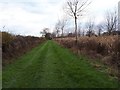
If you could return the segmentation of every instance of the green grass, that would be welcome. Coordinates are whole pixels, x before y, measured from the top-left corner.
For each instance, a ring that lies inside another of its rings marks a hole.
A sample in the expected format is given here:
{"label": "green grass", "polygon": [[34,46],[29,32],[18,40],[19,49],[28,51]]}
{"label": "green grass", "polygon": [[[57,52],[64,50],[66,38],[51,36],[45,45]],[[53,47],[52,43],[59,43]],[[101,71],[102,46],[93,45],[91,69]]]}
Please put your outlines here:
{"label": "green grass", "polygon": [[2,72],[3,78],[3,88],[116,88],[118,87],[118,83],[116,80],[112,79],[106,74],[102,72],[100,72],[95,69],[87,62],[86,58],[82,57],[78,57],[68,50],[64,48],[63,48],[54,42],[52,41],[48,41],[40,45],[24,55],[17,60],[13,63],[7,66],[3,69],[3,74]]}
{"label": "green grass", "polygon": [[[0,70],[0,89],[2,89],[2,70]],[[1,68],[1,67],[0,66],[0,68]]]}

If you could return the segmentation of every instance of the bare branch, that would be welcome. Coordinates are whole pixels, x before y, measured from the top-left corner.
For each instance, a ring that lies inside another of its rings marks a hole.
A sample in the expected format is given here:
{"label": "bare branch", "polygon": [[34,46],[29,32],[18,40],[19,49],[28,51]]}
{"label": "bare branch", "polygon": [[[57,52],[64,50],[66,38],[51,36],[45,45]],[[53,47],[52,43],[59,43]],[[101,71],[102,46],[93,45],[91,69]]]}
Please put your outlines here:
{"label": "bare branch", "polygon": [[79,6],[78,11],[82,9],[81,8],[89,1],[87,0],[86,1],[82,3],[80,7]]}
{"label": "bare branch", "polygon": [[106,26],[109,36],[112,32],[113,31],[117,30],[116,29],[117,17],[116,10],[114,11],[109,12],[111,11],[107,12],[109,11],[106,12],[106,18],[105,16],[106,22]]}
{"label": "bare branch", "polygon": [[72,5],[72,2],[67,2],[67,3],[69,7],[71,12],[74,13]]}
{"label": "bare branch", "polygon": [[72,0],[74,1],[69,0],[68,2],[67,0],[67,7],[66,5],[67,9],[66,7],[67,11],[67,14],[72,17],[74,18],[75,29],[76,41],[76,45],[77,43],[77,38],[78,40],[77,35],[78,35],[77,32],[77,21],[78,17],[82,15],[82,13],[86,8],[89,4],[88,5],[88,0],[86,0],[86,1],[81,3],[81,0]]}
{"label": "bare branch", "polygon": [[77,11],[77,13],[83,12],[91,3],[90,1],[89,3],[84,6],[85,7],[82,6],[80,10]]}

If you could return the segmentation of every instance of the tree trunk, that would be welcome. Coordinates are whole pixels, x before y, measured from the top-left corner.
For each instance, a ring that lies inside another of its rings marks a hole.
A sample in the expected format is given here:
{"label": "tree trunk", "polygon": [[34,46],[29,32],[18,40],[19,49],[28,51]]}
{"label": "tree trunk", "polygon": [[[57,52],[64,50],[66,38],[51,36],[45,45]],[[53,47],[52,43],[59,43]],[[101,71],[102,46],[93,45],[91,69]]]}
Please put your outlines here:
{"label": "tree trunk", "polygon": [[79,51],[78,48],[78,39],[77,26],[77,17],[75,15],[75,35],[76,39],[75,43],[76,45],[77,53],[77,55]]}
{"label": "tree trunk", "polygon": [[62,39],[63,37],[63,28],[62,30]]}
{"label": "tree trunk", "polygon": [[78,41],[77,32],[77,17],[75,15],[75,31],[76,43],[76,45]]}

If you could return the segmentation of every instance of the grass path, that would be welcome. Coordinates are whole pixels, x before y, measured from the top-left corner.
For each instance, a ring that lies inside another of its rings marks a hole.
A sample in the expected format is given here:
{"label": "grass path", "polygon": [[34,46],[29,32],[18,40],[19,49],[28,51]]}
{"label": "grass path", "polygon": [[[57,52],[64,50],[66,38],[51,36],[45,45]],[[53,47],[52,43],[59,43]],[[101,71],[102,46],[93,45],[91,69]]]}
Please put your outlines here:
{"label": "grass path", "polygon": [[117,81],[113,80],[106,75],[105,73],[99,72],[92,67],[84,58],[84,57],[77,58],[79,57],[77,57],[66,49],[61,47],[52,41],[48,41],[35,48],[26,54],[21,57],[13,63],[5,67],[3,70],[2,76],[3,80],[3,88],[96,88],[94,87],[101,88],[113,88],[118,86]]}

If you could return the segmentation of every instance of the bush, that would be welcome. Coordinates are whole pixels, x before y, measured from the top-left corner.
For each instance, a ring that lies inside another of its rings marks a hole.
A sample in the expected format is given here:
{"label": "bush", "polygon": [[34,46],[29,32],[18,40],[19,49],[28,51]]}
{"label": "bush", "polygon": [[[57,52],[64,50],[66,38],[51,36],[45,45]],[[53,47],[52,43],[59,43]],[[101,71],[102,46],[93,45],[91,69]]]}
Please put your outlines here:
{"label": "bush", "polygon": [[[90,57],[94,57],[98,58],[96,57],[99,56],[97,57],[102,56],[101,59],[102,61],[102,58],[107,57],[109,57],[110,55],[109,62],[109,63],[107,64],[116,66],[119,65],[120,67],[120,40],[118,36],[109,36],[93,37],[89,37],[83,36],[85,37],[80,37],[78,41],[78,45],[77,49],[73,49],[76,50],[77,50],[84,54],[85,54],[85,53],[90,55]],[[57,43],[58,42],[62,45],[68,48],[76,48],[75,42],[75,38],[63,38],[65,39],[60,40],[62,39],[57,39]],[[108,60],[107,61],[108,63]]]}
{"label": "bush", "polygon": [[11,34],[6,32],[2,32],[2,53],[3,65],[4,65],[9,62],[11,62],[12,57],[13,58],[16,58],[21,55],[23,54],[32,48],[41,43],[45,40],[44,38],[40,38],[31,36],[21,36],[19,35],[15,36]]}
{"label": "bush", "polygon": [[57,38],[56,41],[63,46],[70,49],[75,53],[77,52],[78,56],[80,54],[88,56],[88,57],[93,59],[93,62],[91,63],[94,63],[94,60],[98,60],[105,65],[107,65],[109,69],[108,72],[109,75],[113,76],[118,77],[119,81],[120,79],[120,37],[118,36],[107,36],[93,37],[89,37],[83,36],[85,37],[79,37],[78,43],[78,47],[75,43],[75,38],[65,38],[61,40],[60,38]]}
{"label": "bush", "polygon": [[5,44],[6,45],[10,43],[13,39],[13,35],[7,32],[2,32],[2,44]]}

